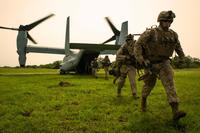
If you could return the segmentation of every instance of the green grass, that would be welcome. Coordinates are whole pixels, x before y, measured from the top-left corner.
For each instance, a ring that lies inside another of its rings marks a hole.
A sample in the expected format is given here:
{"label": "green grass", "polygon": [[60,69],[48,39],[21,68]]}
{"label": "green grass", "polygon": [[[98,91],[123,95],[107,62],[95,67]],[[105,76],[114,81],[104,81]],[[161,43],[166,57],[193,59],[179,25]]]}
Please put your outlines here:
{"label": "green grass", "polygon": [[[58,70],[48,69],[28,69],[0,68],[0,133],[80,133],[84,132],[85,133],[198,133],[200,129],[200,69],[191,69],[175,70],[175,81],[178,95],[181,101],[180,108],[187,112],[187,116],[180,121],[178,125],[174,125],[171,120],[171,110],[168,104],[165,92],[159,80],[148,99],[148,111],[145,113],[140,112],[140,100],[142,99],[134,100],[131,96],[131,92],[129,83],[127,78],[125,86],[122,91],[122,97],[116,97],[116,85],[112,84],[113,77],[109,76],[109,80],[105,80],[103,70],[99,71],[99,78],[97,79],[87,75],[58,75]],[[63,87],[58,85],[60,81],[69,82],[71,85]],[[141,94],[142,82],[137,82],[139,96]]]}

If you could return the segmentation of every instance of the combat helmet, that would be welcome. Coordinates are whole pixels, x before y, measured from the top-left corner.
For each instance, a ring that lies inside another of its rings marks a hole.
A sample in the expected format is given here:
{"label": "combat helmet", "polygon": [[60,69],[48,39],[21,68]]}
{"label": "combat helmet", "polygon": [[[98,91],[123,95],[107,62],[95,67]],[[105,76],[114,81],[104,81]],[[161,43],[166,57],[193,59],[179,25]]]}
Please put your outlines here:
{"label": "combat helmet", "polygon": [[164,21],[169,21],[173,22],[173,18],[177,17],[175,16],[175,12],[174,14],[171,10],[169,11],[164,11],[160,12],[159,16],[158,14],[157,22]]}
{"label": "combat helmet", "polygon": [[133,40],[133,36],[134,35],[130,34],[126,36],[126,40]]}

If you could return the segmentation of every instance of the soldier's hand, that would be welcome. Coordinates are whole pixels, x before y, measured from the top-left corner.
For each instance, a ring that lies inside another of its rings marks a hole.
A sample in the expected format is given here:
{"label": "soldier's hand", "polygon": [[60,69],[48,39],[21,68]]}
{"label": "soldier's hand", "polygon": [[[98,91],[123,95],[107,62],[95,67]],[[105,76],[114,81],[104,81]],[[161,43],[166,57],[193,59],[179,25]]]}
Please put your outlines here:
{"label": "soldier's hand", "polygon": [[145,58],[144,63],[145,67],[149,67],[150,65],[150,61],[146,59]]}

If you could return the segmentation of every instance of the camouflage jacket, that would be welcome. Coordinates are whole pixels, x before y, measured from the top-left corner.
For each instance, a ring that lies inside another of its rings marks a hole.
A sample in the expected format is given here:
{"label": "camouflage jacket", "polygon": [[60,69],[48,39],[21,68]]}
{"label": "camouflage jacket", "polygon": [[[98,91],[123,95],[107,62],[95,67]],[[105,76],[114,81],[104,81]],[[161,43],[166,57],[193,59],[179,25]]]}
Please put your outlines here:
{"label": "camouflage jacket", "polygon": [[130,64],[134,65],[135,63],[134,51],[134,47],[135,41],[131,41],[133,42],[131,44],[125,43],[121,46],[119,50],[117,51],[116,58],[117,61],[122,63],[123,64],[132,65]]}
{"label": "camouflage jacket", "polygon": [[160,26],[155,28],[152,28],[147,30],[143,33],[141,35],[137,41],[135,45],[135,47],[134,51],[136,59],[140,62],[142,62],[141,60],[147,59],[152,62],[155,62],[165,60],[170,58],[168,57],[171,57],[175,49],[176,52],[181,58],[184,57],[184,53],[179,42],[177,33],[170,29],[167,31],[163,31]]}
{"label": "camouflage jacket", "polygon": [[110,66],[111,62],[110,62],[109,58],[104,58],[102,61],[102,63],[103,67],[107,67]]}
{"label": "camouflage jacket", "polygon": [[96,60],[92,60],[94,61],[91,61],[91,67],[94,68],[98,68],[98,62]]}

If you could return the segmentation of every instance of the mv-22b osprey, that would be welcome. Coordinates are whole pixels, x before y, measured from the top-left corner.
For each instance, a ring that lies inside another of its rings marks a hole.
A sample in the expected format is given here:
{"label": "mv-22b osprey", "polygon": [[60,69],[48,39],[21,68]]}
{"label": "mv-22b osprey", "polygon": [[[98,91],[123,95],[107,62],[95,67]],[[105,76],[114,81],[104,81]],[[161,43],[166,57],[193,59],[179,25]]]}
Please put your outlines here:
{"label": "mv-22b osprey", "polygon": [[[39,24],[45,20],[53,16],[53,14],[51,14],[29,25],[25,25],[25,26],[21,25],[18,29],[17,28],[13,28],[1,27],[0,28],[13,30],[18,30],[17,43],[17,52],[19,56],[19,61],[20,67],[25,67],[26,59],[26,53],[32,52],[35,53],[39,53],[60,54],[64,54],[65,56],[63,60],[63,62],[60,68],[60,74],[64,74],[67,72],[74,71],[81,74],[90,74],[91,72],[90,64],[92,60],[97,57],[101,54],[115,54],[116,52],[125,41],[125,38],[128,34],[128,21],[123,22],[121,26],[121,31],[118,30],[112,23],[107,16],[106,19],[114,34],[111,38],[104,42],[99,44],[83,43],[70,43],[70,17],[67,18],[66,29],[65,44],[65,48],[55,48],[43,47],[39,47],[28,45],[27,46],[27,41],[28,39],[32,41],[32,42],[36,44],[36,42],[28,33],[28,31],[32,29]],[[107,43],[116,39],[115,44],[105,44]],[[79,49],[79,51],[73,51],[70,49]]]}

